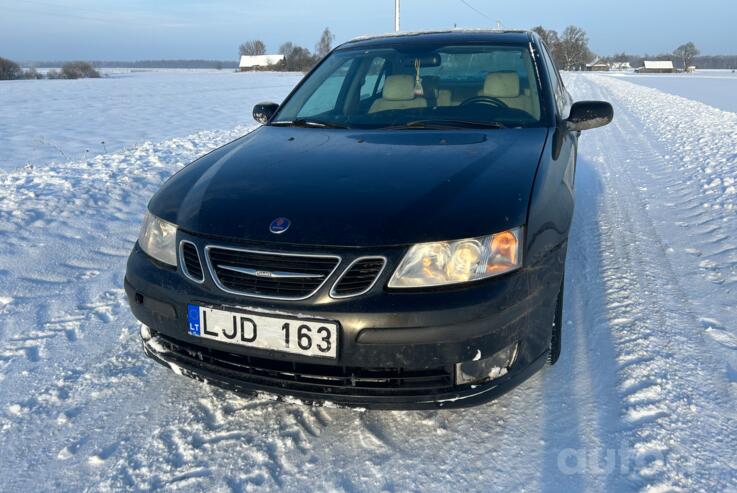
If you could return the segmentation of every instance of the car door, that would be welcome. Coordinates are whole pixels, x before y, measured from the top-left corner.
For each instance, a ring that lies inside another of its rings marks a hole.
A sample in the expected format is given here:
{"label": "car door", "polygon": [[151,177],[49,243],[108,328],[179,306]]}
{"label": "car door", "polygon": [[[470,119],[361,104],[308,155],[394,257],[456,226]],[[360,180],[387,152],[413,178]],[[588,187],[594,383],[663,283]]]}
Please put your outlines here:
{"label": "car door", "polygon": [[[564,259],[568,235],[572,219],[574,203],[574,188],[576,161],[577,132],[568,131],[565,120],[570,112],[572,100],[545,46],[539,41],[537,62],[539,71],[544,71],[546,76],[544,81],[549,87],[543,93],[552,98],[553,105],[555,114],[554,126],[550,130],[545,148],[541,158],[532,193],[528,218],[529,241],[528,250],[528,260],[533,263],[540,261],[552,251],[559,251]],[[559,282],[559,276],[563,273],[556,273],[549,279],[539,279],[542,284]]]}

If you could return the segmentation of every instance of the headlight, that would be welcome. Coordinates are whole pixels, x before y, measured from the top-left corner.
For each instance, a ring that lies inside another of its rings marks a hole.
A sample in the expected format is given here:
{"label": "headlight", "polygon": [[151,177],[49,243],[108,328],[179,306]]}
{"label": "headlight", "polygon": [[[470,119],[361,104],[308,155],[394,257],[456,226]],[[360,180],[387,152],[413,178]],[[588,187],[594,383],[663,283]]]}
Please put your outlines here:
{"label": "headlight", "polygon": [[173,266],[177,266],[176,251],[176,226],[153,215],[147,211],[145,215],[143,224],[141,228],[138,240],[143,251],[153,258],[163,263]]}
{"label": "headlight", "polygon": [[417,244],[411,247],[394,273],[388,285],[391,288],[412,288],[437,286],[474,281],[506,273],[521,267],[522,227],[518,227],[488,236],[452,241]]}

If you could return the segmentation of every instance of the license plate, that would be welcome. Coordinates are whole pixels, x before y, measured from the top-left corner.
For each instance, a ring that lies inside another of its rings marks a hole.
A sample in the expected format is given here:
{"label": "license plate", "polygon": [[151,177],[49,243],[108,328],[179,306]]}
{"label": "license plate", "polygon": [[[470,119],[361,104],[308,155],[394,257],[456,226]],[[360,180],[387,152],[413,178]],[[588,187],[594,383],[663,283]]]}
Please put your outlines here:
{"label": "license plate", "polygon": [[337,358],[338,328],[336,323],[324,321],[282,317],[278,315],[270,315],[230,311],[189,304],[188,309],[188,331],[190,335],[242,346],[272,350],[323,358]]}

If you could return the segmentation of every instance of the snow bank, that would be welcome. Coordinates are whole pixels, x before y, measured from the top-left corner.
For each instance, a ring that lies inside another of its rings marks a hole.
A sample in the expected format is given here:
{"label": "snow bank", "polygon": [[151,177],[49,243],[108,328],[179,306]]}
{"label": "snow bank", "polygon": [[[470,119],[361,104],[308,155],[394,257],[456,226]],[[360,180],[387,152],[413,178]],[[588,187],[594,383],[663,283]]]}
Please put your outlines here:
{"label": "snow bank", "polygon": [[158,141],[202,130],[227,129],[240,125],[253,123],[251,114],[254,104],[264,101],[280,102],[301,78],[302,74],[286,73],[235,73],[231,71],[190,70],[124,71],[106,72],[106,77],[98,79],[0,81],[0,161],[0,169],[10,169],[30,163],[37,165],[52,161],[75,162],[149,141]]}
{"label": "snow bank", "polygon": [[[698,101],[722,110],[737,113],[737,74],[730,70],[700,70],[694,74],[657,74],[647,75],[630,73],[621,75],[626,80],[640,85],[657,89],[661,91]],[[617,76],[621,74],[611,74]]]}

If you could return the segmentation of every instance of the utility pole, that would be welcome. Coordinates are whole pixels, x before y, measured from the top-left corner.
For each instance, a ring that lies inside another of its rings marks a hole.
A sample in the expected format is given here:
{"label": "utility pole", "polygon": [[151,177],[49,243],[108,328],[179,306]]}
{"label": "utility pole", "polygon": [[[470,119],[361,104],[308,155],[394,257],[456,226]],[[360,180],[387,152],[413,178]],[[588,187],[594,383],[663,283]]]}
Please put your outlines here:
{"label": "utility pole", "polygon": [[395,27],[395,32],[399,32],[400,30],[400,0],[395,0],[395,19],[394,17],[395,23],[394,21]]}

